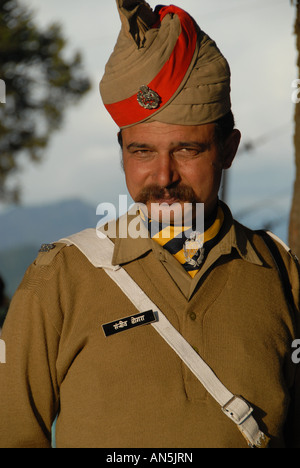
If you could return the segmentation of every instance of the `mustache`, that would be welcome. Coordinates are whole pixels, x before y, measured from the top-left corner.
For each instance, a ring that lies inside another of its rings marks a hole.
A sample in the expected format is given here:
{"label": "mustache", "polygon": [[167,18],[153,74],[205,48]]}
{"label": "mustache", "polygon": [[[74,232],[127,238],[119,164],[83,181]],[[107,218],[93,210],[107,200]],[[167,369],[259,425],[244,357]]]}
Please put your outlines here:
{"label": "mustache", "polygon": [[175,199],[182,202],[191,203],[198,203],[199,201],[193,189],[186,185],[182,185],[174,187],[167,188],[154,184],[152,184],[142,189],[136,198],[136,202],[145,204],[166,198]]}

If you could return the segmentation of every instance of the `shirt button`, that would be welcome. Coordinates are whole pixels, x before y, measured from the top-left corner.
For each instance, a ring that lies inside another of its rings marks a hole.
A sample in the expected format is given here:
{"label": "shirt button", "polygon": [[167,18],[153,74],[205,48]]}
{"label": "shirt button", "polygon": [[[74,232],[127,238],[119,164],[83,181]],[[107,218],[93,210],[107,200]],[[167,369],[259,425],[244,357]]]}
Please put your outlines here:
{"label": "shirt button", "polygon": [[192,311],[189,315],[191,320],[194,321],[195,321],[197,317],[195,313],[193,312]]}

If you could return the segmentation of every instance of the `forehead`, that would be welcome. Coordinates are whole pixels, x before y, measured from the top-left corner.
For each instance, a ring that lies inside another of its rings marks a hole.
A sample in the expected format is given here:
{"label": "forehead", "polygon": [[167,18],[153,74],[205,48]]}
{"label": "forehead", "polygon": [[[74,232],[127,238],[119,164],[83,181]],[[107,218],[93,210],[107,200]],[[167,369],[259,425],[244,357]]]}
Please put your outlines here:
{"label": "forehead", "polygon": [[215,123],[195,126],[174,125],[157,122],[152,122],[150,123],[143,123],[127,128],[122,131],[123,140],[125,144],[129,144],[133,142],[156,144],[161,142],[173,144],[179,142],[199,141],[200,142],[212,142],[215,138]]}

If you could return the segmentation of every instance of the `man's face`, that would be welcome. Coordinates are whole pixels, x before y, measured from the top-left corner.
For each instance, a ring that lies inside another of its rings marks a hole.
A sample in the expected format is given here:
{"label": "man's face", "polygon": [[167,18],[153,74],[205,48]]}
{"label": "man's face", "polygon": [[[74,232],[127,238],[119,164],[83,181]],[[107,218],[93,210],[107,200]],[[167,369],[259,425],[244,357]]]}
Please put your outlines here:
{"label": "man's face", "polygon": [[224,151],[220,151],[220,146],[216,140],[215,124],[209,124],[194,126],[171,125],[158,122],[144,123],[123,130],[123,158],[124,168],[128,190],[134,201],[144,203],[151,215],[151,203],[166,203],[170,205],[180,203],[183,209],[184,203],[205,203],[205,216],[209,215],[216,206],[223,168],[230,168],[238,147],[240,135],[238,131],[234,131],[231,138],[235,143],[225,144]]}

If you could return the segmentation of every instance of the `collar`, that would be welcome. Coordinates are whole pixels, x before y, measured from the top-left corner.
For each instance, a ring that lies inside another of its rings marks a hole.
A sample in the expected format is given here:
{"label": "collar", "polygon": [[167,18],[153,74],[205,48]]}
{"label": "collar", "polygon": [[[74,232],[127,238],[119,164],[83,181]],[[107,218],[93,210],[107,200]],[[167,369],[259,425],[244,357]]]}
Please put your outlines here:
{"label": "collar", "polygon": [[221,256],[230,254],[234,248],[236,250],[242,259],[250,263],[262,266],[263,263],[255,247],[252,239],[253,237],[253,231],[234,220],[231,212],[228,206],[224,202],[219,202],[223,209],[225,217],[221,240],[214,249]]}
{"label": "collar", "polygon": [[[119,225],[127,225],[127,236],[112,238],[115,244],[113,259],[112,263],[114,266],[127,264],[143,256],[151,251],[161,260],[166,259],[166,251],[150,238],[149,233],[139,215],[133,216],[126,214],[117,221],[116,226],[116,232],[119,232]],[[223,226],[221,230],[221,239],[217,245],[211,250],[206,261],[203,266],[205,270],[219,258],[224,255],[229,255],[234,248],[243,260],[258,265],[262,266],[263,264],[256,250],[252,241],[252,231],[234,220],[230,210],[226,204],[220,201],[225,217]],[[130,234],[130,226],[139,230],[140,237],[134,239]]]}
{"label": "collar", "polygon": [[[114,266],[126,264],[131,262],[141,257],[152,250],[152,241],[140,215],[130,215],[127,213],[116,222],[116,233],[120,232],[120,226],[123,226],[122,232],[126,231],[123,237],[117,236],[115,239],[111,238],[115,242],[115,247],[112,262]],[[140,237],[134,238],[130,233],[130,227],[134,227],[139,230]]]}

